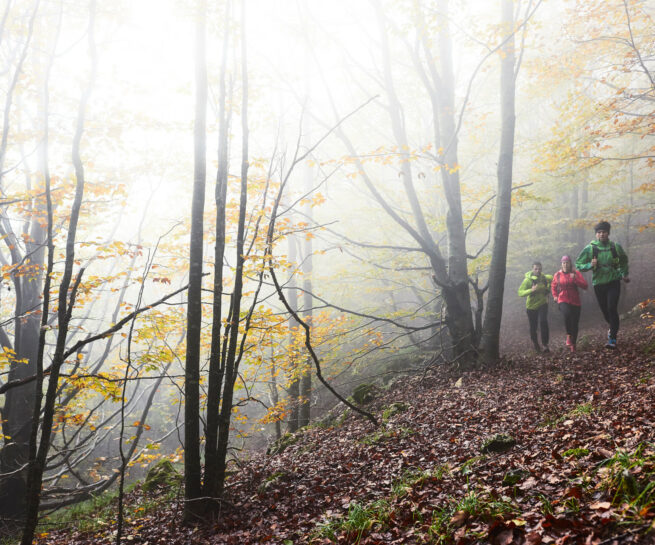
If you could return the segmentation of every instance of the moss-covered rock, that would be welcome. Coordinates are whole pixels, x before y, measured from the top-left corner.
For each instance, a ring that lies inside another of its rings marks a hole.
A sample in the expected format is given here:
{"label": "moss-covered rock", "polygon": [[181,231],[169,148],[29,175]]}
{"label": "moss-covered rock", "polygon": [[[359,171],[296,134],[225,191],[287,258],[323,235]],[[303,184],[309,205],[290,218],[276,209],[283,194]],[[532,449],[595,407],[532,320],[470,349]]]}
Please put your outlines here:
{"label": "moss-covered rock", "polygon": [[325,429],[334,427],[335,428],[341,427],[346,420],[347,420],[351,413],[350,409],[346,408],[345,410],[338,406],[337,410],[333,409],[328,413],[320,420],[316,421],[313,425],[317,427]]}
{"label": "moss-covered rock", "polygon": [[352,394],[352,398],[356,404],[363,405],[369,403],[375,399],[376,393],[376,388],[373,384],[364,383],[357,386],[354,390]]}
{"label": "moss-covered rock", "polygon": [[387,429],[381,428],[373,433],[365,436],[359,440],[359,443],[366,445],[372,445],[380,443],[388,439],[409,437],[417,432],[409,428]]}
{"label": "moss-covered rock", "polygon": [[275,441],[268,447],[266,451],[267,455],[275,455],[281,453],[289,447],[297,443],[302,436],[302,432],[297,432],[295,433],[286,433],[279,439]]}
{"label": "moss-covered rock", "polygon": [[284,479],[288,475],[282,471],[278,471],[265,478],[261,485],[258,488],[258,493],[261,494],[265,493],[267,490],[277,483]]}
{"label": "moss-covered rock", "polygon": [[409,408],[409,404],[402,402],[394,402],[383,410],[382,416],[382,420],[385,422],[397,414],[404,412]]}
{"label": "moss-covered rock", "polygon": [[529,471],[522,469],[512,469],[505,473],[503,479],[502,484],[506,486],[513,486],[519,482],[524,480],[531,475],[530,474]]}
{"label": "moss-covered rock", "polygon": [[516,445],[516,440],[508,434],[496,434],[495,435],[485,438],[482,443],[480,450],[483,453],[501,453],[506,452]]}
{"label": "moss-covered rock", "polygon": [[162,459],[154,466],[150,468],[142,485],[142,489],[147,492],[151,492],[158,488],[162,488],[181,485],[182,481],[182,476],[174,467],[170,460],[166,459]]}
{"label": "moss-covered rock", "polygon": [[562,457],[581,458],[586,456],[591,452],[586,448],[572,448],[562,452]]}

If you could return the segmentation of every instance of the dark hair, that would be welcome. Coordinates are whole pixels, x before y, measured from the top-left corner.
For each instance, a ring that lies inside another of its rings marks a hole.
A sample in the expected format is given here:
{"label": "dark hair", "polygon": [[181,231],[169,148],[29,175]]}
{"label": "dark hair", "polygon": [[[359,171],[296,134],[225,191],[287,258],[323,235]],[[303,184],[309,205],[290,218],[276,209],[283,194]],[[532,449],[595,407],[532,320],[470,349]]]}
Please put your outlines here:
{"label": "dark hair", "polygon": [[542,263],[539,261],[534,261],[532,265],[533,267],[536,266],[542,267]]}
{"label": "dark hair", "polygon": [[610,232],[611,227],[610,223],[604,220],[601,221],[595,225],[594,230],[595,232],[602,231],[600,230]]}

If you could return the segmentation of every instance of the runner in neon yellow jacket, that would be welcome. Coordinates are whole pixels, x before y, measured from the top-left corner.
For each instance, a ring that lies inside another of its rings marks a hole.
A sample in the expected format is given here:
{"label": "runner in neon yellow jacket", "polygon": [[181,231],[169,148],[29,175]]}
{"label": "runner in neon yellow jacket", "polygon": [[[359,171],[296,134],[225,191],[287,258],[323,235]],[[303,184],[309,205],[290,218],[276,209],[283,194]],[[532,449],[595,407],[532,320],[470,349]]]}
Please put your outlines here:
{"label": "runner in neon yellow jacket", "polygon": [[548,295],[550,291],[550,284],[552,280],[552,275],[548,275],[542,274],[542,266],[540,262],[534,262],[531,271],[526,273],[523,281],[519,287],[518,294],[521,297],[527,297],[526,302],[526,310],[528,317],[530,336],[536,351],[541,352],[542,350],[538,343],[537,326],[540,325],[541,337],[543,348],[543,352],[548,353],[549,331],[547,310],[548,312]]}
{"label": "runner in neon yellow jacket", "polygon": [[550,286],[553,276],[539,273],[538,275],[531,271],[526,273],[523,281],[519,287],[518,294],[521,297],[527,297],[526,302],[526,308],[532,310],[536,309],[547,303],[548,294],[550,290]]}

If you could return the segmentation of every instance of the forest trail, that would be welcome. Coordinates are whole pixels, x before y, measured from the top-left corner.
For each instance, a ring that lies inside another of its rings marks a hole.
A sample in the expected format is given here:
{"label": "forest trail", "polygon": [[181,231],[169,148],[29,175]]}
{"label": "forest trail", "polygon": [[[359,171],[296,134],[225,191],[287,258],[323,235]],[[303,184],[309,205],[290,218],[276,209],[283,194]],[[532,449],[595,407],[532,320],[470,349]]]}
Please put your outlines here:
{"label": "forest trail", "polygon": [[[126,543],[293,544],[317,543],[404,544],[424,543],[565,544],[655,543],[655,343],[645,321],[624,326],[618,351],[606,351],[599,332],[581,334],[580,351],[571,355],[557,349],[547,356],[517,351],[492,370],[458,373],[455,369],[433,368],[423,376],[402,377],[367,406],[385,423],[377,429],[363,419],[350,416],[330,428],[312,427],[299,434],[295,443],[279,454],[257,456],[248,462],[230,479],[228,497],[218,522],[191,527],[181,526],[179,501],[148,510],[138,507],[149,501],[139,489],[130,494]],[[72,544],[113,542],[111,524],[104,531],[90,535],[69,528],[42,534],[40,543]],[[480,452],[484,440],[496,436],[488,447],[502,452]]]}

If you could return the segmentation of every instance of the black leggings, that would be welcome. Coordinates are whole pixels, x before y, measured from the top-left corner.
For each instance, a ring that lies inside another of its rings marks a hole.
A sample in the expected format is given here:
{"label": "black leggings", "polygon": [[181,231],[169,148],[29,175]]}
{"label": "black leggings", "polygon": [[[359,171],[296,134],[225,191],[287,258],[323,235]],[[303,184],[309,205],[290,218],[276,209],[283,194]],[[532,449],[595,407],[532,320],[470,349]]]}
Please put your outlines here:
{"label": "black leggings", "polygon": [[606,322],[609,324],[610,328],[609,337],[615,339],[619,329],[619,316],[617,308],[620,295],[620,280],[617,279],[611,282],[594,286],[594,290],[597,300]]}
{"label": "black leggings", "polygon": [[542,344],[544,345],[548,345],[549,339],[548,314],[548,304],[544,304],[536,309],[526,309],[529,322],[530,336],[534,345],[538,346],[537,328],[538,324],[540,325]]}
{"label": "black leggings", "polygon": [[559,304],[559,309],[563,316],[567,335],[571,335],[571,339],[574,345],[577,340],[581,308],[582,307],[563,302]]}

